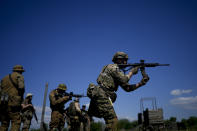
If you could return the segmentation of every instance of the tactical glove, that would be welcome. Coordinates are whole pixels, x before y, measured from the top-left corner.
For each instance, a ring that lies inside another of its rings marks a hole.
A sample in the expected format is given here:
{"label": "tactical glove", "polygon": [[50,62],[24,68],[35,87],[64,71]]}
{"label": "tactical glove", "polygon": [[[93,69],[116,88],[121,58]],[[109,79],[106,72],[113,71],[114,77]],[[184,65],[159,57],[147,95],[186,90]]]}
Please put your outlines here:
{"label": "tactical glove", "polygon": [[70,92],[69,95],[69,100],[72,100],[73,92]]}
{"label": "tactical glove", "polygon": [[143,78],[140,82],[141,85],[145,85],[149,80],[150,78],[147,76]]}

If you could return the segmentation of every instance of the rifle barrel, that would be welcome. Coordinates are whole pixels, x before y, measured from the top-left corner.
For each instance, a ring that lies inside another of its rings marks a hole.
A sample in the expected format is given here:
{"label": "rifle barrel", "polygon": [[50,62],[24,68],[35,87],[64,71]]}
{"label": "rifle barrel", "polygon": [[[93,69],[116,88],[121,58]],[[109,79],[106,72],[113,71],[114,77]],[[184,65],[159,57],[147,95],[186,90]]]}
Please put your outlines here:
{"label": "rifle barrel", "polygon": [[170,66],[170,64],[160,64],[160,66]]}
{"label": "rifle barrel", "polygon": [[162,66],[168,66],[171,64],[166,64],[152,63],[131,63],[127,64],[120,64],[120,66],[127,67],[131,67],[140,66],[149,67]]}

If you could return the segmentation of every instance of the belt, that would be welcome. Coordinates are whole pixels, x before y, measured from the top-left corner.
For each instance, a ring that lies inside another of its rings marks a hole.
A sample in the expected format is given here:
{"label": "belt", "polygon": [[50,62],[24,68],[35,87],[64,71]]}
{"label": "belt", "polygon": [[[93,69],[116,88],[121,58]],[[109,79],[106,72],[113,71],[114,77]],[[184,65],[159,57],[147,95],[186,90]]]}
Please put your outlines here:
{"label": "belt", "polygon": [[20,112],[21,110],[21,106],[9,106],[8,109],[9,110],[12,112]]}

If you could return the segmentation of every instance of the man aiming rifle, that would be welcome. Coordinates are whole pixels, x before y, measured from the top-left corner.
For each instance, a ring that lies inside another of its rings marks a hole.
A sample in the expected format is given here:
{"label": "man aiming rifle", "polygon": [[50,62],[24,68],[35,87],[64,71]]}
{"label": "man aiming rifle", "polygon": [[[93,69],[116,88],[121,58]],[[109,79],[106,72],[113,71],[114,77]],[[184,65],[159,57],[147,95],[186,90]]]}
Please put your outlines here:
{"label": "man aiming rifle", "polygon": [[[150,67],[159,66],[158,62],[153,64],[148,63],[144,63],[144,61],[141,61],[141,63],[129,64],[127,64],[128,59],[128,55],[126,53],[122,52],[117,52],[113,57],[112,62],[113,60],[113,64],[109,64],[103,67],[103,68],[100,74],[97,79],[97,81],[98,85],[94,85],[93,83],[90,84],[87,90],[87,94],[90,99],[91,99],[89,108],[88,113],[91,116],[99,117],[100,118],[104,118],[106,125],[105,131],[117,131],[117,120],[118,122],[117,116],[114,110],[112,102],[116,102],[115,101],[117,97],[116,92],[117,91],[119,86],[124,90],[127,92],[130,92],[135,90],[146,84],[149,80],[149,78],[145,71],[145,67]],[[137,74],[139,69],[141,70],[142,77],[143,77],[141,81],[135,84],[130,84],[129,81],[132,77],[133,75]],[[129,70],[126,70],[126,67],[131,67],[128,74],[124,74]]]}
{"label": "man aiming rifle", "polygon": [[68,87],[64,84],[59,84],[59,87],[58,85],[57,89],[52,90],[49,96],[50,102],[50,107],[52,111],[51,114],[51,120],[49,125],[50,127],[50,131],[58,130],[60,131],[64,128],[65,120],[65,111],[64,107],[65,107],[64,105],[70,100],[72,100],[72,97],[87,97],[82,95],[77,94],[69,93],[66,92],[67,88]]}

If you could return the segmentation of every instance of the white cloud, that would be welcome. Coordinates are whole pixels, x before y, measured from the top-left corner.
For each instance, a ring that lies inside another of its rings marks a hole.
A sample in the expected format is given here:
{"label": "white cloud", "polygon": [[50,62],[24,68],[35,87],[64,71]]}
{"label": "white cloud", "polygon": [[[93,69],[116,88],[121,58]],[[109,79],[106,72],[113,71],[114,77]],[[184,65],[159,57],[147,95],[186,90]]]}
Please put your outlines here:
{"label": "white cloud", "polygon": [[[42,113],[42,107],[38,106],[34,106],[34,107],[36,111],[36,112],[41,113]],[[51,112],[51,111],[50,107],[46,106],[45,108],[45,112]]]}
{"label": "white cloud", "polygon": [[182,93],[185,94],[191,93],[193,91],[190,89],[186,90],[182,90]]}
{"label": "white cloud", "polygon": [[192,90],[191,89],[185,90],[184,90],[177,89],[173,90],[169,93],[172,95],[177,95],[188,94],[192,92]]}
{"label": "white cloud", "polygon": [[135,118],[133,118],[128,116],[124,116],[118,115],[118,119],[120,120],[121,119],[126,119],[130,121],[133,121],[137,119]]}
{"label": "white cloud", "polygon": [[181,107],[185,109],[191,109],[196,110],[197,108],[197,96],[193,96],[195,97],[180,97],[170,100],[170,103],[173,105]]}
{"label": "white cloud", "polygon": [[[38,119],[38,124],[35,120],[35,118],[32,119],[31,129],[32,128],[39,128],[40,126],[42,111],[42,107],[40,106],[34,106],[35,110],[36,110],[36,114]],[[51,111],[50,107],[46,106],[45,110],[44,121],[45,123],[49,124],[51,117]]]}

